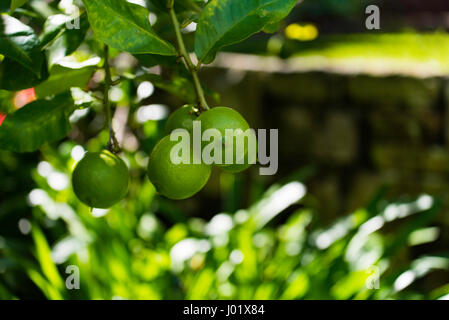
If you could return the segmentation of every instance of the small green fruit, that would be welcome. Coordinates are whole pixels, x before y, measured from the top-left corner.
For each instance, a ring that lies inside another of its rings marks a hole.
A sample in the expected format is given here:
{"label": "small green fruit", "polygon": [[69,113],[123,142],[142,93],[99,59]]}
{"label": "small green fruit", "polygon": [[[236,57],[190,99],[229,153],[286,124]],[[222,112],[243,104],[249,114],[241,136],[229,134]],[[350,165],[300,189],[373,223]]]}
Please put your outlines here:
{"label": "small green fruit", "polygon": [[166,136],[156,145],[150,155],[148,169],[148,175],[150,180],[153,184],[158,192],[168,198],[178,200],[189,198],[201,190],[207,182],[211,173],[211,166],[207,165],[203,163],[199,164],[193,164],[193,152],[190,152],[191,160],[189,164],[174,164],[170,158],[171,149],[179,142],[175,141],[171,141],[169,136]]}
{"label": "small green fruit", "polygon": [[229,173],[239,173],[244,171],[248,169],[253,165],[251,164],[255,164],[257,160],[257,145],[256,148],[253,152],[249,152],[245,155],[244,160],[245,161],[241,164],[236,163],[229,166],[223,167],[221,167],[221,171],[222,170]]}
{"label": "small green fruit", "polygon": [[244,171],[250,168],[252,164],[245,163],[243,164],[234,164],[224,167],[220,168],[225,172],[232,173],[239,173]]}
{"label": "small green fruit", "polygon": [[79,161],[72,175],[72,181],[73,189],[77,197],[85,204],[93,208],[109,208],[123,198],[126,194],[128,189],[129,177],[128,169],[124,161],[107,150],[96,153],[87,152],[83,159]]}
{"label": "small green fruit", "polygon": [[191,133],[193,129],[193,121],[197,119],[197,116],[194,109],[192,105],[185,105],[172,113],[169,117],[166,123],[165,130],[165,135],[169,135],[173,130],[181,128],[188,130]]}
{"label": "small green fruit", "polygon": [[226,145],[224,138],[226,135],[226,129],[230,129],[234,130],[239,129],[244,132],[250,128],[247,122],[241,114],[233,109],[226,107],[215,107],[203,113],[198,117],[198,121],[201,121],[201,127],[202,131],[210,129],[217,129],[221,134],[223,138],[222,146],[223,145],[222,151],[223,159],[222,164],[217,164],[217,166],[224,167],[230,165],[225,163],[225,154],[230,151],[231,147],[234,157],[234,164],[237,159],[242,159],[247,152],[246,143],[244,152],[237,154],[236,141],[244,135],[244,133],[234,136],[232,145]]}

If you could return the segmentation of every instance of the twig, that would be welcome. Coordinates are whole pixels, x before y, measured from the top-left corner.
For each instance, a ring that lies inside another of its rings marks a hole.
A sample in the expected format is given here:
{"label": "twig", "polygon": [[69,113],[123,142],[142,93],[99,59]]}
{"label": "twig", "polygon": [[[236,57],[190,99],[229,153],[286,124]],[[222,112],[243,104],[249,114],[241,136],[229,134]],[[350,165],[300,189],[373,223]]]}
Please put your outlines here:
{"label": "twig", "polygon": [[110,70],[109,61],[109,48],[106,44],[104,47],[104,59],[105,81],[104,94],[103,101],[103,105],[106,112],[107,117],[107,121],[109,133],[108,148],[111,152],[115,154],[120,152],[119,145],[112,127],[112,119],[110,102],[109,97],[109,91],[112,84],[111,74]]}
{"label": "twig", "polygon": [[179,23],[174,8],[174,0],[169,0],[168,7],[173,26],[174,26],[176,36],[178,45],[179,55],[183,57],[185,64],[192,76],[194,85],[198,100],[198,102],[202,110],[208,110],[210,109],[205,98],[204,92],[201,85],[198,75],[197,70],[199,69],[200,65],[195,66],[192,62],[188,53],[185,46],[182,36]]}

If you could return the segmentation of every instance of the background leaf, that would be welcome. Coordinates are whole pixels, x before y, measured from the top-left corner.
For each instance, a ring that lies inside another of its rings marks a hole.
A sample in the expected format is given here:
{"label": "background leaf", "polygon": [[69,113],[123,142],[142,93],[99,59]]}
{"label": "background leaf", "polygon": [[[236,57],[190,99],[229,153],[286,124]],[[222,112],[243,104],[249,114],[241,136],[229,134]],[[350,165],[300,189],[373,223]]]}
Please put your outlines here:
{"label": "background leaf", "polygon": [[73,87],[77,87],[81,88],[85,88],[96,67],[94,66],[89,66],[82,68],[71,68],[60,65],[55,65],[52,69],[48,80],[42,83],[35,88],[37,98],[41,98],[58,94],[66,91]]}
{"label": "background leaf", "polygon": [[10,9],[10,3],[7,1],[0,1],[0,12],[8,12]]}
{"label": "background leaf", "polygon": [[0,89],[15,91],[29,88],[37,85],[45,81],[48,77],[48,72],[47,65],[44,58],[41,68],[41,76],[39,77],[29,69],[24,66],[18,62],[8,58],[5,58],[0,64]]}
{"label": "background leaf", "polygon": [[195,51],[199,60],[205,63],[209,63],[213,61],[218,50],[224,46],[236,43],[245,39],[251,35],[264,29],[265,26],[270,25],[284,18],[293,8],[297,1],[292,0],[211,0],[204,9],[198,22],[197,31],[195,42]]}
{"label": "background leaf", "polygon": [[151,82],[154,86],[159,88],[172,94],[180,99],[185,102],[192,103],[196,102],[196,96],[194,88],[192,82],[185,78],[180,76],[174,76],[169,79],[165,80],[161,76],[154,74],[146,74],[138,79],[142,80],[146,80]]}
{"label": "background leaf", "polygon": [[27,0],[11,0],[10,10],[13,11],[22,6],[29,1]]}
{"label": "background leaf", "polygon": [[[73,30],[78,33],[78,32],[82,33],[88,27],[87,16],[84,12],[80,17],[76,18],[72,18],[69,16],[62,14],[53,15],[47,18],[44,25],[44,29],[40,35],[40,40],[42,47],[46,46],[58,37],[64,34]],[[67,28],[67,25],[74,26],[77,19],[79,19],[79,24],[80,28],[75,28],[71,29]]]}
{"label": "background leaf", "polygon": [[39,37],[42,46],[44,47],[48,45],[52,41],[61,33],[63,32],[66,22],[70,21],[70,17],[66,15],[60,14],[56,14],[58,15],[53,15],[47,18],[44,25],[43,30]]}
{"label": "background leaf", "polygon": [[64,137],[70,129],[69,116],[75,109],[75,105],[70,93],[65,93],[55,97],[50,100],[37,100],[25,106],[14,113],[7,116],[0,128],[0,148],[18,152],[30,152],[36,150],[45,143],[56,141]]}
{"label": "background leaf", "polygon": [[59,62],[63,58],[73,53],[81,44],[84,40],[87,32],[89,28],[89,24],[86,13],[80,16],[80,29],[67,29],[65,26],[65,22],[62,26],[62,30],[56,35],[56,39],[53,40],[47,49],[48,63],[49,67],[50,67]]}
{"label": "background leaf", "polygon": [[[205,2],[201,0],[184,0],[182,1],[175,1],[175,7],[174,7],[176,12],[182,12],[187,10],[191,11],[195,11],[199,12],[201,9],[200,5]],[[146,2],[161,11],[168,11],[167,6],[167,4],[168,0],[147,0]]]}
{"label": "background leaf", "polygon": [[50,247],[43,233],[40,228],[36,225],[34,225],[31,230],[33,239],[36,246],[36,257],[42,269],[43,274],[44,274],[49,282],[55,290],[62,291],[64,288],[64,283],[53,260],[52,260]]}
{"label": "background leaf", "polygon": [[87,10],[90,23],[96,35],[107,44],[121,51],[126,51],[130,53],[150,53],[164,55],[176,55],[176,51],[171,44],[159,38],[152,29],[149,20],[149,13],[147,9],[141,6],[130,3],[120,0],[82,0]]}
{"label": "background leaf", "polygon": [[15,93],[4,90],[0,90],[0,113],[8,114],[14,110],[13,100],[14,98],[14,94]]}
{"label": "background leaf", "polygon": [[167,67],[177,67],[178,63],[177,62],[177,57],[175,56],[167,56],[151,54],[137,54],[139,55],[135,55],[141,65],[145,67],[150,68],[154,66],[159,65]]}
{"label": "background leaf", "polygon": [[4,14],[0,16],[0,53],[13,60],[18,62],[33,72],[36,76],[40,76],[44,59],[44,55],[41,51],[39,40],[32,28],[24,24],[18,20],[10,16]]}

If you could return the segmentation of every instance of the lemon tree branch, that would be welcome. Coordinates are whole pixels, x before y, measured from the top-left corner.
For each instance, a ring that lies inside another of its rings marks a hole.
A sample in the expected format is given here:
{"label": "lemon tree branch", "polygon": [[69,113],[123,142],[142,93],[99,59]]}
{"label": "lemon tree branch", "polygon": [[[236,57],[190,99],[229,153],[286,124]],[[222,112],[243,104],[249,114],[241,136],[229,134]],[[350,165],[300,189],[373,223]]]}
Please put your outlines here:
{"label": "lemon tree branch", "polygon": [[109,93],[112,83],[109,61],[109,48],[106,44],[104,47],[104,61],[105,81],[104,92],[103,105],[106,112],[107,118],[107,123],[109,132],[108,149],[112,152],[117,154],[120,150],[119,145],[112,127],[112,118],[110,102],[109,97]]}
{"label": "lemon tree branch", "polygon": [[174,6],[174,0],[169,0],[168,5],[169,12],[172,23],[174,27],[178,45],[179,55],[183,58],[186,65],[188,69],[192,76],[195,89],[199,104],[202,110],[208,110],[209,108],[201,84],[197,71],[201,65],[196,66],[193,64],[188,52],[187,51],[182,37],[180,25],[175,13]]}

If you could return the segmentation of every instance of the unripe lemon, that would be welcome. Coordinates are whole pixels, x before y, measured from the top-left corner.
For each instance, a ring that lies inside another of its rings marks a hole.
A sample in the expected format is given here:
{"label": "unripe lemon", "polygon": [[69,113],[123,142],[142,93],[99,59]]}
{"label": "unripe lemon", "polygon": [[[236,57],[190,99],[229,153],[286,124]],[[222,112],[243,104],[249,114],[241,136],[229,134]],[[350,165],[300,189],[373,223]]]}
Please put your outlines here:
{"label": "unripe lemon", "polygon": [[229,173],[239,173],[244,171],[248,169],[253,165],[251,164],[255,164],[257,160],[257,146],[254,152],[249,152],[245,155],[243,163],[241,164],[236,163],[225,167],[221,167],[221,171],[222,170]]}
{"label": "unripe lemon", "polygon": [[128,189],[129,177],[128,169],[124,161],[107,150],[95,153],[87,152],[83,159],[79,161],[72,175],[72,181],[73,189],[77,197],[85,204],[93,208],[109,208],[123,198],[126,194]]}
{"label": "unripe lemon", "polygon": [[250,168],[252,164],[246,163],[242,164],[234,164],[220,168],[224,171],[230,173],[239,173],[244,171]]}
{"label": "unripe lemon", "polygon": [[166,136],[156,145],[150,155],[148,167],[148,175],[150,180],[158,192],[168,198],[178,200],[185,199],[192,196],[201,190],[207,182],[211,173],[211,167],[203,163],[199,164],[193,164],[193,151],[190,152],[190,163],[186,164],[182,163],[176,164],[172,162],[170,156],[172,148],[179,142],[171,141],[169,136]]}
{"label": "unripe lemon", "polygon": [[[222,157],[223,159],[221,164],[217,164],[217,166],[229,166],[229,164],[225,164],[225,158],[226,152],[232,151],[234,159],[233,158],[233,163],[235,163],[237,159],[242,159],[247,151],[246,142],[244,152],[238,152],[236,145],[236,141],[243,136],[245,131],[250,128],[248,123],[240,113],[233,109],[226,107],[215,107],[205,112],[204,112],[198,117],[198,121],[201,121],[201,128],[203,132],[209,129],[216,129],[222,134]],[[234,136],[232,145],[225,143],[226,129],[230,129],[234,130],[239,129],[243,132]],[[207,143],[202,142],[205,146]]]}
{"label": "unripe lemon", "polygon": [[165,134],[169,135],[173,130],[181,128],[192,132],[193,128],[193,121],[197,119],[197,116],[194,109],[192,105],[185,105],[172,113],[169,117],[166,123],[165,128]]}

